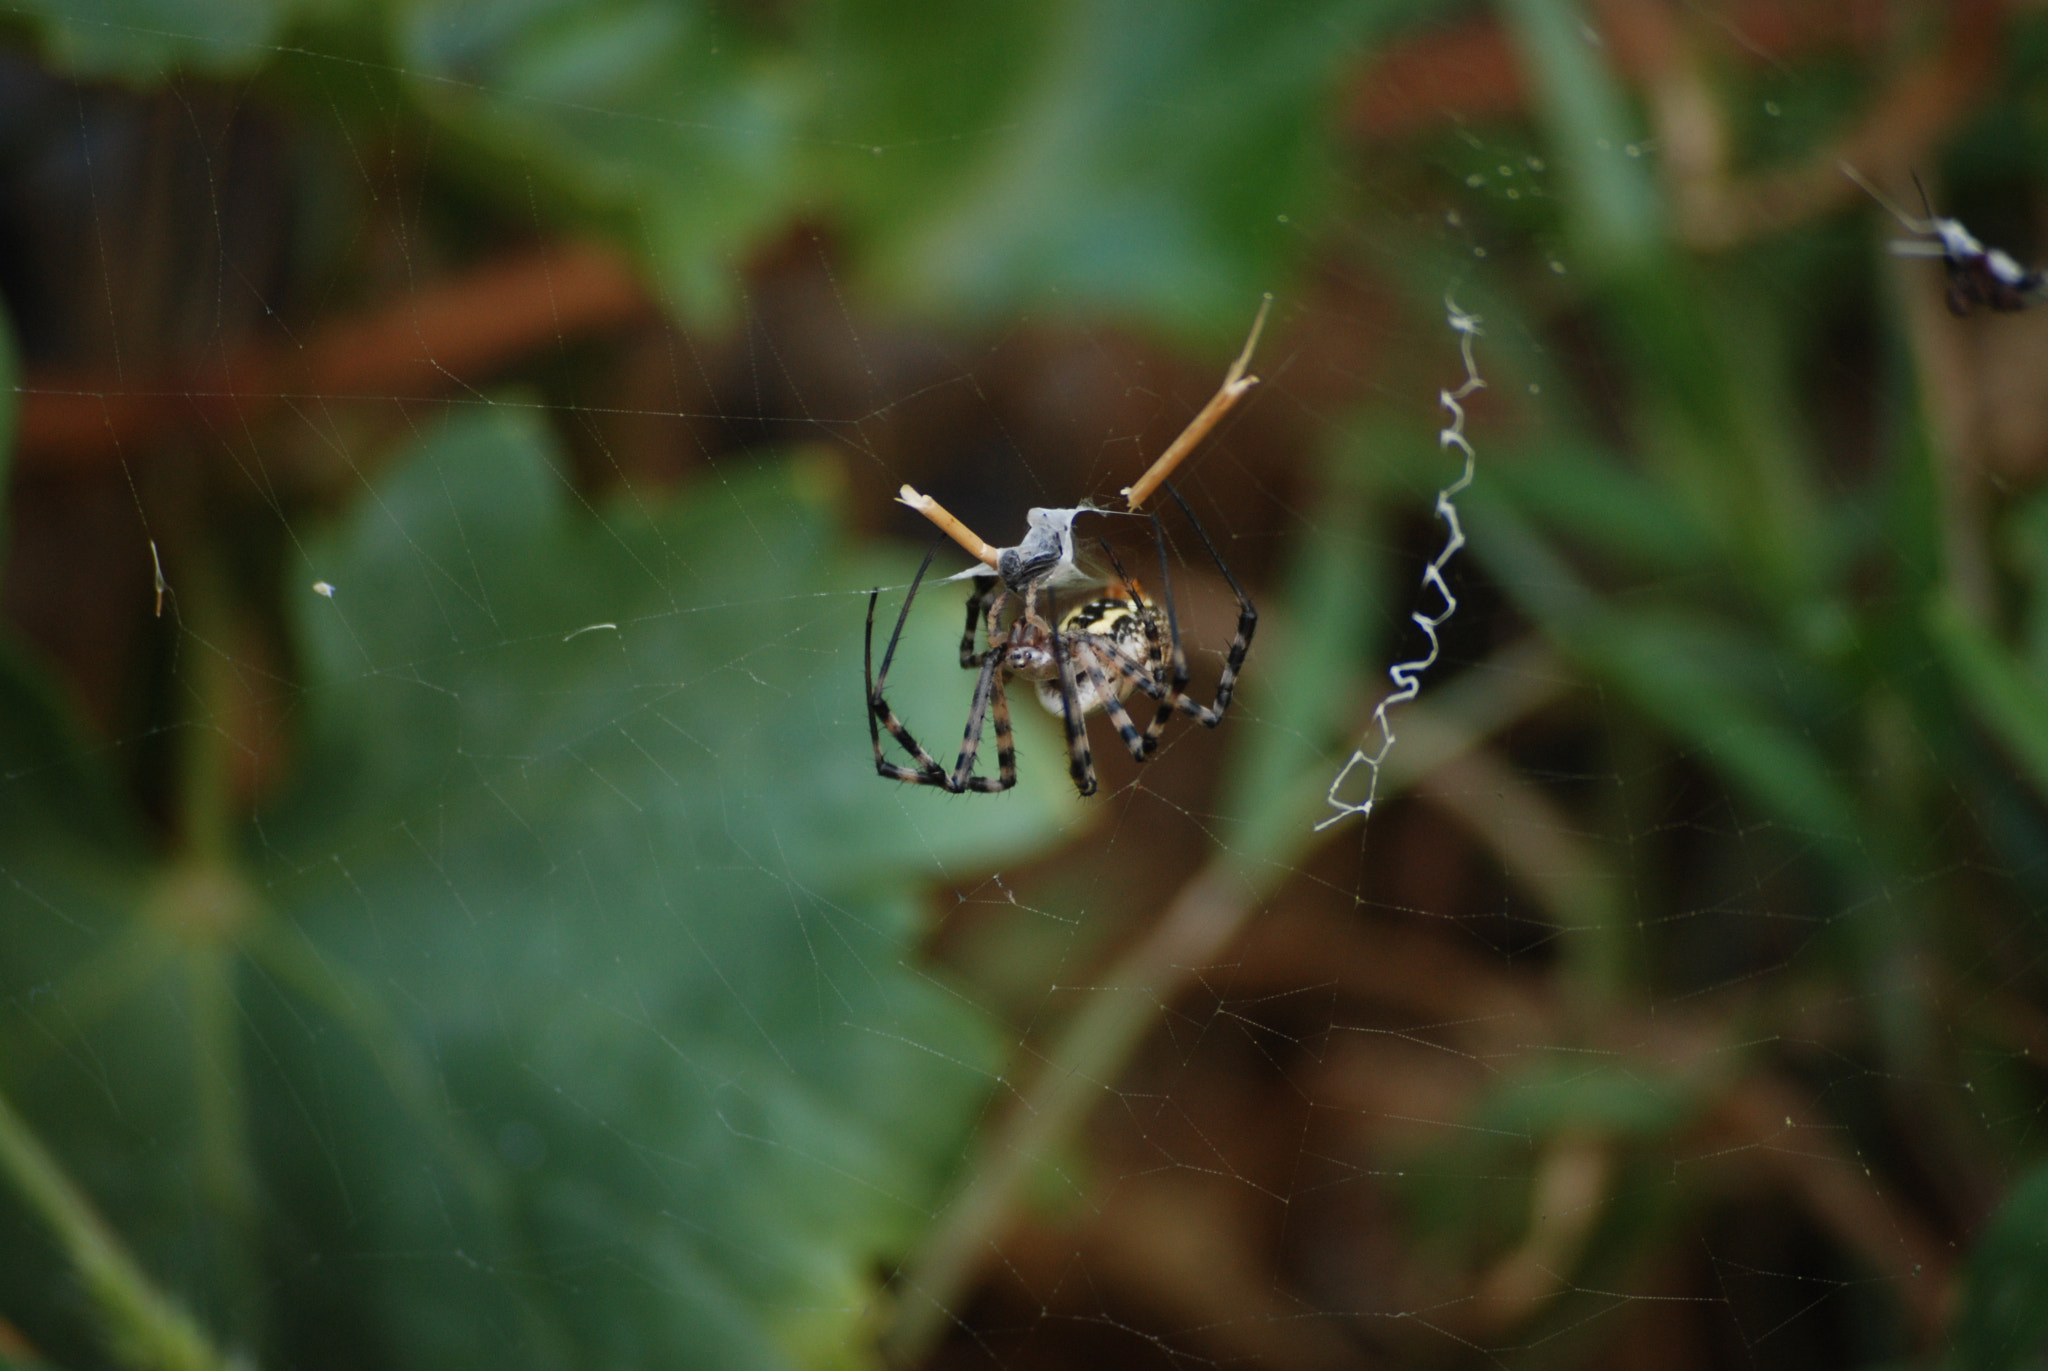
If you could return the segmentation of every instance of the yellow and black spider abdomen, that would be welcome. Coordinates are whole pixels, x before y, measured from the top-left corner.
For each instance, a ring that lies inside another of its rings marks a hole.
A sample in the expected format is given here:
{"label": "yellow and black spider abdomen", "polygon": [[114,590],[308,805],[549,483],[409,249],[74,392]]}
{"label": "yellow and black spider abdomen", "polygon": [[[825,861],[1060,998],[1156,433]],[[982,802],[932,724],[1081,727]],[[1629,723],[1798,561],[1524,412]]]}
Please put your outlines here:
{"label": "yellow and black spider abdomen", "polygon": [[1128,599],[1115,593],[1127,589],[1120,585],[1112,585],[1105,597],[1078,604],[1061,617],[1058,630],[1063,637],[1089,634],[1108,638],[1142,660],[1147,650],[1146,615],[1155,611],[1154,607],[1141,591],[1132,590]]}
{"label": "yellow and black spider abdomen", "polygon": [[[1123,699],[1135,687],[1139,674],[1155,659],[1153,637],[1147,633],[1156,612],[1152,603],[1136,590],[1113,582],[1103,597],[1077,605],[1060,617],[1059,630],[1064,650],[1078,663],[1074,681],[1076,703],[1082,716],[1104,707],[1108,698]],[[1037,680],[1037,693],[1042,705],[1051,713],[1061,713],[1060,687],[1055,676]],[[1107,690],[1099,690],[1088,670],[1089,664],[1102,673]]]}

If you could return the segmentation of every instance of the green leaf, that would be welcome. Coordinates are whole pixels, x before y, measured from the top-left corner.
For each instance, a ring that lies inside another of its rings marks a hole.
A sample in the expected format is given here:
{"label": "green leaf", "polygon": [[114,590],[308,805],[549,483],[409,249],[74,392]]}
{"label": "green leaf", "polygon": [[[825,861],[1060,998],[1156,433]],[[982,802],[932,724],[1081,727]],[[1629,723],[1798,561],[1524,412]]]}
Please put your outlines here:
{"label": "green leaf", "polygon": [[[87,1246],[52,1231],[50,1165],[94,1197],[177,1300],[202,1306],[227,1284],[210,1248],[217,1235],[195,1175],[189,1035],[164,1031],[164,1023],[189,1024],[189,1002],[177,975],[183,951],[143,911],[154,890],[141,828],[124,804],[106,763],[112,751],[95,743],[28,661],[0,647],[0,993],[0,1091],[13,1096],[24,1121],[10,1121],[9,1171],[0,1181],[0,1219],[12,1237],[0,1249],[0,1288],[10,1292],[7,1313],[37,1345],[63,1361],[97,1365],[101,1345],[135,1340],[133,1290],[107,1282],[107,1260],[80,1270]],[[22,1160],[39,1150],[50,1154],[44,1169]],[[108,1316],[105,1328],[85,1322],[94,1310]]]}
{"label": "green leaf", "polygon": [[2020,1180],[2000,1206],[1970,1253],[1963,1276],[1960,1306],[1951,1330],[1948,1365],[1959,1371],[2014,1371],[2039,1365],[2048,1336],[2048,1166],[2038,1166]]}
{"label": "green leaf", "polygon": [[[25,1037],[40,1037],[34,1026],[49,1014],[74,1015],[78,1006],[55,1003],[58,970],[86,962],[117,943],[124,912],[141,895],[146,859],[140,827],[126,810],[103,750],[95,746],[82,723],[66,709],[58,690],[12,641],[0,638],[0,919],[6,935],[0,938],[0,992],[12,1011],[0,1020],[0,1064],[18,1071],[26,1057]],[[0,530],[4,530],[7,478],[16,433],[18,364],[11,322],[0,320]]]}
{"label": "green leaf", "polygon": [[[1221,3],[1024,4],[922,9],[874,0],[829,0],[780,16],[697,0],[398,0],[381,14],[389,35],[389,62],[424,110],[485,157],[461,170],[524,211],[533,196],[563,217],[604,223],[645,256],[675,310],[714,321],[731,311],[747,256],[768,236],[798,219],[842,215],[854,228],[855,250],[888,289],[933,308],[1001,316],[1052,306],[1123,315],[1202,336],[1232,337],[1322,220],[1334,183],[1328,100],[1376,36],[1442,0],[1320,0],[1271,12]],[[357,8],[353,0],[38,0],[49,45],[70,71],[155,80],[177,67],[219,74],[253,71],[275,54],[292,22]],[[331,113],[332,96],[323,85],[307,93]]]}
{"label": "green leaf", "polygon": [[799,198],[798,150],[812,82],[794,52],[758,38],[722,7],[682,0],[505,0],[407,0],[393,7],[394,43],[422,104],[491,155],[503,174],[538,173],[538,184],[558,190],[582,213],[619,223],[631,245],[644,252],[675,307],[686,315],[716,317],[731,308],[744,256],[762,235],[793,215]]}
{"label": "green leaf", "polygon": [[804,41],[823,77],[818,118],[824,141],[816,156],[860,223],[883,236],[923,222],[933,211],[932,199],[968,177],[1014,134],[1012,107],[1057,37],[1064,18],[1060,7],[1021,0],[990,0],[970,8],[907,5],[891,0],[831,0],[809,7]]}
{"label": "green leaf", "polygon": [[1344,74],[1356,69],[1372,34],[1428,6],[1412,0],[1318,0],[1282,8],[1128,0],[1048,6],[1019,3],[919,10],[914,20],[877,0],[844,0],[830,7],[819,49],[847,80],[831,87],[827,157],[874,241],[873,264],[890,289],[930,307],[997,315],[1061,306],[1123,313],[1214,338],[1234,337],[1324,207],[1331,179],[1326,143],[1328,95]]}
{"label": "green leaf", "polygon": [[[443,1118],[423,1120],[382,1083],[368,1051],[337,1051],[323,1018],[280,1000],[256,1015],[285,1085],[323,1092],[319,1122],[267,1093],[260,1126],[297,1195],[308,1248],[416,1254],[331,1270],[335,1298],[374,1311],[376,1329],[410,1366],[535,1365],[568,1348],[575,1363],[719,1366],[852,1365],[878,1269],[925,1225],[991,1083],[996,1047],[985,1022],[910,962],[920,923],[908,886],[926,871],[979,871],[1037,850],[1077,811],[1047,720],[1020,716],[1023,781],[1008,795],[955,797],[877,779],[870,760],[858,659],[866,595],[854,593],[905,568],[850,565],[835,551],[829,469],[798,463],[737,472],[669,513],[574,514],[530,411],[498,408],[451,420],[331,537],[311,544],[294,595],[304,636],[315,744],[298,798],[263,823],[271,896],[314,951],[378,994],[432,1068]],[[956,664],[959,600],[932,594],[906,637],[891,697],[936,742],[959,726],[972,680]],[[474,1138],[488,1174],[473,1184],[428,1145],[447,1126]]]}
{"label": "green leaf", "polygon": [[40,31],[48,61],[66,74],[87,79],[119,79],[142,84],[159,83],[181,69],[219,77],[251,73],[275,55],[275,47],[299,12],[310,7],[301,0],[27,0],[19,9]]}
{"label": "green leaf", "polygon": [[[104,759],[37,670],[11,646],[0,646],[0,857],[0,884],[11,884],[22,920],[8,924],[7,950],[14,955],[37,943],[43,932],[86,949],[108,930],[100,914],[132,897],[146,858],[135,821],[123,806]],[[52,950],[43,946],[29,956],[34,961]]]}
{"label": "green leaf", "polygon": [[[904,557],[854,559],[839,547],[836,469],[814,461],[727,468],[698,497],[655,510],[577,504],[531,407],[460,411],[393,466],[350,518],[305,542],[286,591],[302,644],[303,732],[295,790],[250,830],[253,872],[182,861],[155,869],[87,743],[16,673],[0,673],[0,913],[7,1083],[38,1132],[169,1294],[234,1343],[286,1364],[312,1355],[420,1366],[858,1366],[880,1275],[929,1222],[992,1086],[999,1051],[986,1019],[918,962],[923,884],[936,871],[967,876],[1038,853],[1079,814],[1050,718],[1020,710],[1021,784],[1007,795],[958,797],[878,779],[872,767],[859,662],[869,586],[907,581]],[[961,599],[935,585],[909,620],[890,694],[899,712],[939,743],[961,725],[973,681],[956,663]],[[0,1288],[28,1293],[22,1326],[62,1361],[93,1353],[65,1265],[1,1195],[16,1240],[0,1250]],[[265,1329],[263,1291],[289,1316]]]}

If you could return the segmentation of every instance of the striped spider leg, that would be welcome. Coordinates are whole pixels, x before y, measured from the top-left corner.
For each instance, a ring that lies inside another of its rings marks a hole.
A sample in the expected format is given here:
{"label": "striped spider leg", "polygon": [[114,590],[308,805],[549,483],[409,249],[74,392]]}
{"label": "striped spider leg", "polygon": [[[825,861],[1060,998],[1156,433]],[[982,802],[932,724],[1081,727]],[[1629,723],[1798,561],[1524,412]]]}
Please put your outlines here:
{"label": "striped spider leg", "polygon": [[[1172,654],[1171,698],[1174,708],[1210,728],[1218,727],[1226,715],[1258,621],[1257,611],[1190,507],[1171,482],[1162,484],[1178,505],[1237,600],[1240,611],[1235,636],[1225,655],[1225,661],[1212,703],[1206,708],[1189,697],[1186,690],[1191,677],[1178,628],[1164,541],[1160,543],[1161,574]],[[1163,728],[1163,718],[1156,726]]]}
{"label": "striped spider leg", "polygon": [[[979,666],[980,673],[955,769],[948,774],[899,719],[885,701],[887,679],[912,603],[938,548],[929,550],[911,585],[886,648],[879,676],[873,672],[872,639],[879,589],[871,592],[867,618],[865,657],[866,701],[875,765],[880,776],[914,784],[937,786],[951,793],[992,792],[1010,789],[1016,782],[1014,739],[1003,678],[1001,648],[994,646],[970,663],[971,631],[961,650],[963,666]],[[999,775],[994,779],[972,775],[985,721],[992,718],[995,726]],[[915,759],[915,767],[887,761],[879,736],[883,728]],[[999,587],[987,595],[987,626],[992,643],[1006,592]],[[971,605],[979,602],[985,594],[978,587]]]}

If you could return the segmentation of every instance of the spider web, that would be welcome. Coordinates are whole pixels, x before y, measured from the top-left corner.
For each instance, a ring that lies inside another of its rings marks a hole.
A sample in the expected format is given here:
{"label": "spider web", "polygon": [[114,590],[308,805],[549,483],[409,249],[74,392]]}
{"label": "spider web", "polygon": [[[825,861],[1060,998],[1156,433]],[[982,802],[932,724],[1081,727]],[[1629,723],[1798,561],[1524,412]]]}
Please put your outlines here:
{"label": "spider web", "polygon": [[[1890,642],[1872,546],[1890,535],[1873,413],[1912,405],[1881,358],[1799,330],[1793,280],[1821,280],[1837,334],[1874,322],[1841,282],[1871,270],[1872,244],[1836,224],[1801,240],[1825,264],[1727,265],[1640,307],[1714,298],[1807,362],[1789,390],[1726,338],[1609,342],[1559,298],[1612,266],[1553,207],[1600,202],[1575,165],[1654,166],[1654,142],[1561,160],[1497,109],[1420,132],[1366,108],[1316,213],[1278,214],[1270,266],[1289,275],[1249,398],[1176,479],[1263,614],[1228,720],[1213,733],[1178,720],[1143,768],[1095,721],[1100,795],[1073,797],[1057,724],[1018,690],[1018,789],[956,798],[874,776],[859,686],[867,595],[889,621],[932,530],[891,500],[914,483],[998,545],[1021,537],[1026,508],[1112,500],[1208,399],[1256,292],[1115,257],[1102,223],[1047,225],[1000,195],[1015,164],[1072,155],[1064,102],[956,117],[934,143],[788,136],[774,80],[709,82],[697,106],[592,102],[495,56],[482,10],[468,24],[419,20],[402,55],[97,19],[67,29],[71,63],[162,44],[224,77],[131,93],[13,63],[6,298],[21,344],[5,604],[20,642],[0,731],[6,1096],[81,1195],[10,1199],[0,1329],[61,1366],[115,1364],[189,1314],[197,1364],[785,1366],[1904,1365],[1971,1350],[1962,1257],[2038,1152],[2038,760],[2027,753],[2048,522],[2026,497],[2024,406],[1991,439],[2014,497],[1950,488],[1942,583],[1963,605]],[[942,762],[970,701],[949,544],[908,620],[891,701]],[[1176,616],[1207,699],[1237,606],[1195,539],[1171,531]],[[1929,376],[1976,345],[1938,315],[1939,274],[1895,278],[1896,328]],[[874,225],[913,161],[973,184],[954,218],[890,239]],[[645,139],[682,149],[718,203],[708,229],[627,178]],[[1656,349],[1708,352],[1735,382],[1657,431]],[[1388,58],[1355,27],[1339,46],[1356,71],[1395,75],[1501,30],[1434,21]],[[785,150],[879,167],[815,203],[774,190],[757,163]],[[1440,394],[1481,456],[1455,561],[1434,501],[1460,468],[1438,440]],[[1779,419],[1789,437],[1721,484],[1636,451],[1737,450]],[[607,63],[683,21],[625,7],[570,56]],[[137,1271],[74,1274],[81,1201],[106,1216]],[[1371,822],[1318,826],[1350,759],[1371,766]],[[1139,246],[1183,267],[1205,261],[1125,203]],[[1386,663],[1430,667],[1385,730]],[[1447,292],[1485,319],[1483,395]],[[1191,141],[1225,117],[1173,86]],[[972,253],[1013,212],[1030,251]],[[1152,555],[1136,520],[1111,530],[1129,566]],[[1061,98],[1090,110],[1091,48]],[[171,1313],[121,1308],[133,1288],[160,1290]],[[525,41],[584,41],[572,14]],[[1983,671],[1929,706],[1958,660]],[[1702,419],[1731,393],[1758,411]]]}

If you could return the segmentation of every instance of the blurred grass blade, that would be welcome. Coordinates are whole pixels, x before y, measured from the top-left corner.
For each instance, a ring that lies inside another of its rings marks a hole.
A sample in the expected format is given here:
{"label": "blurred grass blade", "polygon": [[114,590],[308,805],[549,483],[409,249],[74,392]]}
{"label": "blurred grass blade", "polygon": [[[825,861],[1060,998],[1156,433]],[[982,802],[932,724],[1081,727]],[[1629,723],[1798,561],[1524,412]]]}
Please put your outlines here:
{"label": "blurred grass blade", "polygon": [[1715,540],[1667,484],[1625,464],[1621,456],[1581,439],[1521,447],[1511,459],[1490,465],[1487,483],[1505,492],[1518,509],[1552,533],[1650,575],[1695,574],[1713,566]]}
{"label": "blurred grass blade", "polygon": [[1948,596],[1938,594],[1928,600],[1923,620],[1953,681],[1977,718],[2024,768],[2038,794],[2048,797],[2048,689],[2021,666],[2016,658]]}
{"label": "blurred grass blade", "polygon": [[1537,93],[1552,148],[1572,186],[1568,204],[1587,267],[1619,275],[1629,274],[1658,255],[1663,236],[1658,196],[1640,157],[1628,154],[1641,140],[1629,108],[1603,57],[1604,49],[1593,24],[1571,0],[1501,0],[1500,7]]}
{"label": "blurred grass blade", "polygon": [[1745,641],[1729,626],[1673,610],[1662,614],[1612,612],[1604,615],[1579,638],[1582,658],[1681,738],[1690,740],[1755,798],[1805,834],[1830,842],[1846,841],[1856,828],[1855,808],[1848,791],[1834,779],[1827,759],[1796,721],[1784,717],[1738,686],[1748,667],[1769,658],[1768,644]]}
{"label": "blurred grass blade", "polygon": [[2013,1371],[2039,1367],[2048,1338],[2048,1166],[2038,1166],[2014,1187],[1992,1218],[1969,1257],[1962,1284],[1960,1307],[1951,1331],[1951,1350],[1948,1365],[1954,1371]]}
{"label": "blurred grass blade", "polygon": [[1481,489],[1468,496],[1473,549],[1499,583],[1585,668],[1620,691],[1679,738],[1685,739],[1753,798],[1804,835],[1845,854],[1856,827],[1855,803],[1800,725],[1761,693],[1788,665],[1773,645],[1696,610],[1625,611],[1612,607],[1586,587],[1572,568],[1513,510]]}
{"label": "blurred grass blade", "polygon": [[[86,80],[119,80],[146,85],[166,81],[182,68],[218,77],[250,73],[274,58],[280,41],[301,10],[314,7],[305,0],[120,0],[29,0],[9,10],[16,22],[25,21],[37,31],[46,58],[54,67]],[[340,7],[324,6],[334,18]]]}
{"label": "blurred grass blade", "polygon": [[125,1364],[154,1371],[226,1371],[227,1366],[195,1322],[152,1283],[79,1187],[70,1179],[4,1096],[0,1096],[0,1170],[54,1233],[107,1322],[110,1341],[117,1358]]}
{"label": "blurred grass blade", "polygon": [[1700,1108],[1707,1074],[1696,1071],[1691,1078],[1678,1072],[1659,1073],[1632,1061],[1626,1064],[1572,1065],[1543,1064],[1507,1080],[1487,1096],[1475,1120],[1490,1136],[1543,1139],[1571,1131],[1592,1132],[1606,1136],[1645,1138],[1668,1134],[1687,1125]]}
{"label": "blurred grass blade", "polygon": [[1606,319],[1639,389],[1634,406],[1643,455],[1715,534],[1735,576],[1794,616],[1811,608],[1824,540],[1816,538],[1825,504],[1811,489],[1805,454],[1790,438],[1799,407],[1788,389],[1777,336],[1778,312],[1749,303],[1740,275],[1683,258],[1673,251],[1661,191],[1651,173],[1646,141],[1607,58],[1613,50],[1593,16],[1571,0],[1501,0],[1501,7],[1534,88],[1551,148],[1571,186],[1565,209],[1577,256],[1574,266],[1602,284],[1610,306]]}

